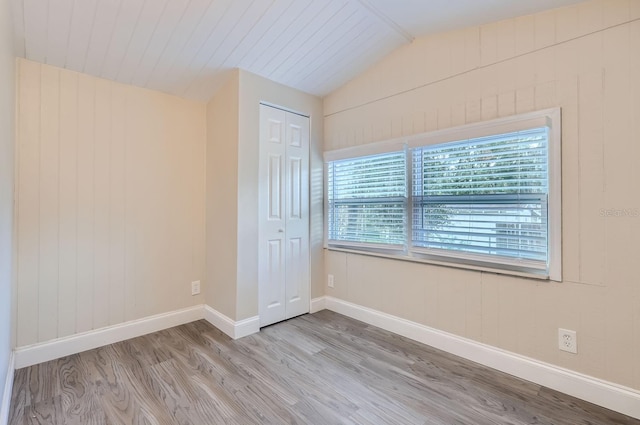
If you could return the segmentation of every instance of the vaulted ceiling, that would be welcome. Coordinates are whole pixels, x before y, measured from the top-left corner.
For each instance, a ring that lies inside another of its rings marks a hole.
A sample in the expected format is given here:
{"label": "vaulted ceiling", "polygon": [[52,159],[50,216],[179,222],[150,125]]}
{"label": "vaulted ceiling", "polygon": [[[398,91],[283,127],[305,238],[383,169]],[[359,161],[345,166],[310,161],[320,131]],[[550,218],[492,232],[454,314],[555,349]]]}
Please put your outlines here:
{"label": "vaulted ceiling", "polygon": [[31,60],[193,99],[208,100],[226,78],[226,71],[239,67],[277,82],[320,96],[326,95],[360,73],[396,48],[411,41],[416,36],[489,22],[579,2],[581,0],[13,0],[16,54]]}

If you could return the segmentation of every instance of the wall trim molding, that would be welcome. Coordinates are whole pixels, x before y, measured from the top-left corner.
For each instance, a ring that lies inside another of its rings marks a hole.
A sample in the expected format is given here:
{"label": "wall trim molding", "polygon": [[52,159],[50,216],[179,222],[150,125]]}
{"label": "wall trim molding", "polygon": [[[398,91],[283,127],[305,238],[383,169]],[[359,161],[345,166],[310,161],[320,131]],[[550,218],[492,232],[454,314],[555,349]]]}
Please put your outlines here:
{"label": "wall trim molding", "polygon": [[208,322],[233,339],[237,339],[259,332],[260,328],[260,324],[259,315],[238,321],[235,321],[207,305],[204,305],[204,319]]}
{"label": "wall trim molding", "polygon": [[7,425],[9,418],[10,403],[11,399],[13,384],[15,368],[15,355],[13,351],[10,354],[3,394],[2,399],[0,405],[0,425]]}
{"label": "wall trim molding", "polygon": [[81,333],[44,342],[16,348],[12,354],[11,374],[15,370],[118,342],[199,320],[204,319],[235,340],[260,331],[259,315],[238,321],[233,320],[205,304],[202,304],[186,308],[130,321],[119,324]]}
{"label": "wall trim molding", "polygon": [[512,375],[636,418],[640,419],[640,391],[636,390],[530,358],[442,331],[395,316],[332,297],[326,295],[324,302],[327,309],[398,334],[433,347]]}
{"label": "wall trim molding", "polygon": [[327,297],[326,296],[323,296],[312,299],[310,303],[310,312],[311,314],[326,309],[326,301]]}
{"label": "wall trim molding", "polygon": [[15,349],[15,368],[18,369],[96,348],[173,327],[199,320],[203,318],[203,305],[195,306],[130,321],[53,340],[21,347]]}

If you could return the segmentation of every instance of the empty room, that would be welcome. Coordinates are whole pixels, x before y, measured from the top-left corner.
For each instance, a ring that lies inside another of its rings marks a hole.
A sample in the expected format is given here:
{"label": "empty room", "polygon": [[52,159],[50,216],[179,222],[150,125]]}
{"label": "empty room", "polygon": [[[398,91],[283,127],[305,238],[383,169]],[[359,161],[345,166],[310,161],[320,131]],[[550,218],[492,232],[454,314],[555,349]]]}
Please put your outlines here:
{"label": "empty room", "polygon": [[639,0],[0,0],[0,425],[247,424],[640,424],[640,190],[640,24]]}

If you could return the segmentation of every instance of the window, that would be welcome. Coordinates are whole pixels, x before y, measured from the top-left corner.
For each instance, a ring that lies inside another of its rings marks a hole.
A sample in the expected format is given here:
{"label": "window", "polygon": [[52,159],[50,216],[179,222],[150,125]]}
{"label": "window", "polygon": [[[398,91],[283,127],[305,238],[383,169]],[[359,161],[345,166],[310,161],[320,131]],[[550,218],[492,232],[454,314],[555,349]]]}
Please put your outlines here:
{"label": "window", "polygon": [[328,175],[327,186],[329,207],[328,228],[329,242],[333,244],[345,244],[352,246],[386,247],[392,249],[404,249],[406,229],[407,194],[406,183],[406,156],[404,151],[333,161],[328,164]]}
{"label": "window", "polygon": [[327,169],[327,247],[337,249],[354,249],[366,252],[397,256],[402,258],[501,271],[560,280],[560,111],[555,109],[421,135],[402,141],[394,141],[325,154]]}

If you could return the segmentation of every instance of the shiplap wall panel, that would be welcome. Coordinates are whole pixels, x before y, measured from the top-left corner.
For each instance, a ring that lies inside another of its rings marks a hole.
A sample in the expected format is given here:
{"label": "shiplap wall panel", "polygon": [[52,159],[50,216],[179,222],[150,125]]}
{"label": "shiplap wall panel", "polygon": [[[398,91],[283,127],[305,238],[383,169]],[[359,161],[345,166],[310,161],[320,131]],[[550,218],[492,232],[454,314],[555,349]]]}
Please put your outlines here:
{"label": "shiplap wall panel", "polygon": [[25,312],[24,317],[17,321],[16,345],[21,346],[38,342],[39,318],[38,297],[40,244],[39,237],[40,169],[39,165],[40,161],[40,65],[32,62],[21,62],[19,72],[21,76],[18,83],[18,136],[20,143],[17,165],[18,169],[17,230],[19,236],[18,243],[18,275],[20,280],[17,289],[17,310]]}
{"label": "shiplap wall panel", "polygon": [[190,296],[190,281],[203,279],[204,261],[204,183],[205,105],[25,60],[19,60],[18,211],[18,345],[22,346],[66,336],[201,303],[200,296]]}
{"label": "shiplap wall panel", "polygon": [[[626,0],[594,0],[566,8],[460,31],[418,39],[410,46],[402,48],[325,99],[325,150],[329,150],[560,105],[563,117],[563,283],[540,282],[486,273],[471,272],[462,280],[458,270],[374,259],[350,254],[327,252],[325,272],[335,275],[336,287],[327,289],[329,295],[404,317],[510,351],[640,390],[640,338],[636,329],[640,329],[640,291],[635,264],[640,233],[640,199],[632,186],[638,179],[640,120],[640,55],[640,6]],[[580,341],[578,355],[568,355],[557,350],[557,328],[576,329]],[[450,53],[460,49],[460,39],[465,39],[464,59],[455,59],[456,65],[449,65]],[[398,299],[384,292],[388,281],[401,282],[392,289],[403,296]],[[418,283],[427,285],[423,300],[413,287]],[[615,216],[603,216],[609,209]],[[429,71],[430,64],[441,62]]]}
{"label": "shiplap wall panel", "polygon": [[59,281],[59,228],[58,224],[59,218],[59,141],[59,71],[51,67],[42,67],[40,75],[41,79],[40,144],[40,164],[39,183],[40,191],[39,214],[40,244],[39,267],[39,324],[38,337],[45,340],[54,339],[57,333],[57,297]]}
{"label": "shiplap wall panel", "polygon": [[97,79],[95,83],[94,135],[93,186],[92,190],[94,207],[93,222],[94,245],[93,254],[93,324],[94,328],[100,328],[108,325],[109,309],[110,260],[109,243],[109,236],[111,229],[110,216],[109,212],[111,204],[110,195],[110,150],[112,121],[111,98],[111,84],[106,80]]}
{"label": "shiplap wall panel", "polygon": [[59,154],[60,162],[59,191],[60,195],[59,202],[60,226],[59,235],[60,253],[58,305],[58,335],[70,335],[75,333],[76,325],[76,317],[78,250],[78,231],[77,227],[78,215],[78,188],[77,184],[78,168],[78,75],[74,73],[61,73],[60,78],[60,150]]}
{"label": "shiplap wall panel", "polygon": [[85,74],[78,74],[78,113],[76,125],[78,126],[77,167],[77,263],[76,332],[80,333],[93,328],[94,276],[94,246],[95,232],[93,224],[95,207],[94,202],[94,164],[95,156],[94,152],[95,134],[95,79]]}
{"label": "shiplap wall panel", "polygon": [[126,234],[126,206],[125,202],[126,184],[126,170],[125,165],[126,159],[126,130],[125,123],[126,91],[121,85],[111,85],[111,137],[109,151],[110,162],[109,167],[109,230],[109,325],[125,322],[125,284],[126,280],[125,269],[126,248],[125,244]]}

